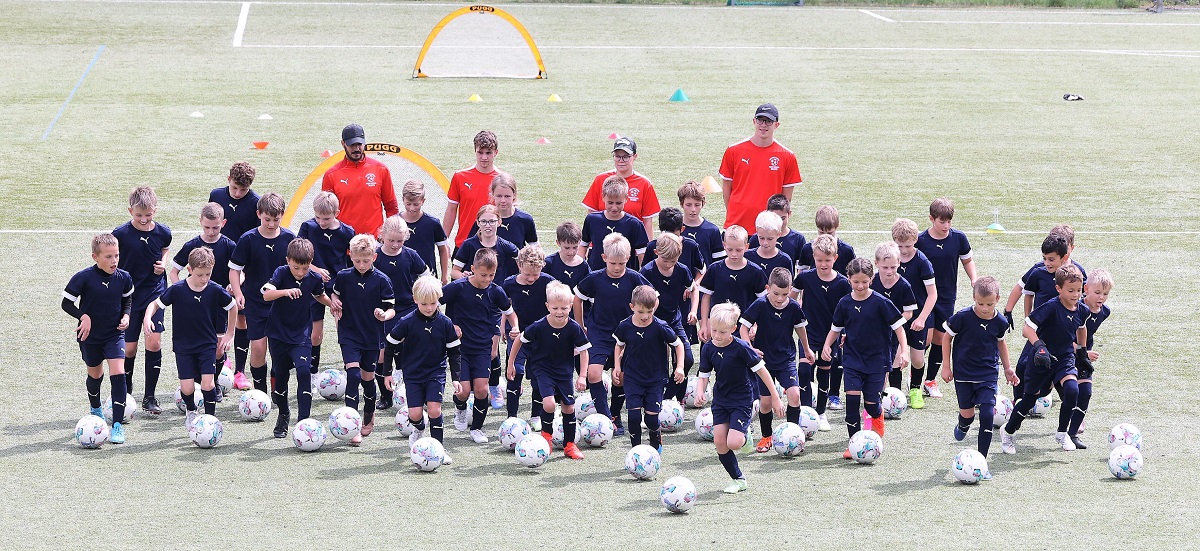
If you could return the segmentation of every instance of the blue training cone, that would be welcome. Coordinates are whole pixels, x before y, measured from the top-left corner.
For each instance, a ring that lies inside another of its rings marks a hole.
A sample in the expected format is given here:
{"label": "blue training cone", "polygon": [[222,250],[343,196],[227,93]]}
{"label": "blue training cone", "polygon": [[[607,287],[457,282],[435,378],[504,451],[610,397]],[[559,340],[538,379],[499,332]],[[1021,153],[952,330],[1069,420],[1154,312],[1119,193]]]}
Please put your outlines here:
{"label": "blue training cone", "polygon": [[671,102],[688,102],[690,101],[688,97],[680,87],[672,95],[669,100]]}

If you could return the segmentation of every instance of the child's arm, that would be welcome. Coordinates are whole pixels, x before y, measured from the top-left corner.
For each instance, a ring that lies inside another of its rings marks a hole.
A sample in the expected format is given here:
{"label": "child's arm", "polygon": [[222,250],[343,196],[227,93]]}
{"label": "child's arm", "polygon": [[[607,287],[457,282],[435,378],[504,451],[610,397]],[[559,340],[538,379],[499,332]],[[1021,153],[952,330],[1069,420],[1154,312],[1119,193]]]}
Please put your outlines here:
{"label": "child's arm", "polygon": [[1015,386],[1020,383],[1020,379],[1017,376],[1011,364],[1007,345],[1003,339],[997,341],[1000,360],[1003,367],[1005,378],[1011,385]]}
{"label": "child's arm", "polygon": [[230,291],[237,303],[237,309],[244,309],[245,305],[245,299],[241,287],[241,281],[242,271],[230,268],[229,271]]}
{"label": "child's arm", "polygon": [[441,245],[437,246],[439,258],[441,279],[442,286],[449,283],[451,273],[450,264],[450,247],[447,245]]}
{"label": "child's arm", "polygon": [[968,277],[971,284],[974,285],[977,278],[976,269],[973,256],[970,258],[962,259],[961,262],[964,268],[965,273]]}
{"label": "child's arm", "polygon": [[903,369],[909,365],[909,348],[903,325],[894,329],[898,341],[897,354],[893,364],[894,368]]}
{"label": "child's arm", "polygon": [[675,355],[677,359],[677,366],[674,372],[674,381],[677,383],[683,383],[686,379],[686,374],[683,369],[684,365],[685,349],[681,339],[678,344],[674,345]]}
{"label": "child's arm", "polygon": [[451,277],[456,280],[465,276],[464,271],[457,266],[454,266],[451,271]]}
{"label": "child's arm", "polygon": [[[1017,303],[1023,294],[1023,290],[1020,284],[1018,282],[1012,289],[1005,304],[1004,313],[1009,322],[1009,329],[1011,330],[1015,329],[1014,321],[1012,314]],[[1028,314],[1028,309],[1026,309],[1026,314]]]}
{"label": "child's arm", "polygon": [[1029,343],[1035,346],[1040,342],[1040,338],[1037,334],[1035,329],[1027,324],[1023,326],[1022,332],[1022,336],[1027,339]]}
{"label": "child's arm", "polygon": [[1025,295],[1023,303],[1025,315],[1027,316],[1034,308],[1033,304],[1034,300],[1034,295]]}
{"label": "child's arm", "polygon": [[172,285],[176,283],[180,280],[179,276],[180,272],[180,269],[173,266],[172,267],[169,273],[169,281]]}
{"label": "child's arm", "polygon": [[[709,378],[712,372],[699,372],[695,389],[695,394],[693,400],[693,407],[699,408],[703,406],[703,398],[706,394]],[[773,388],[773,384],[769,385]]]}
{"label": "child's arm", "polygon": [[748,342],[752,342],[752,335],[751,326],[744,324],[739,322],[739,337]]}
{"label": "child's arm", "polygon": [[506,376],[509,381],[514,380],[516,375],[515,366],[515,360],[522,345],[522,341],[520,337],[513,341],[513,345],[509,347],[507,362]]}
{"label": "child's arm", "polygon": [[772,408],[777,417],[784,417],[785,412],[783,404],[778,394],[769,372],[760,360],[756,367],[759,369],[752,369],[763,383],[763,388],[768,388],[770,393]]}
{"label": "child's arm", "polygon": [[586,326],[584,325],[583,314],[582,299],[577,296],[573,300],[572,308],[573,316],[578,324],[586,331]]}
{"label": "child's arm", "polygon": [[927,298],[920,312],[910,325],[913,331],[920,331],[924,330],[929,317],[937,301],[937,293],[935,283],[926,285]]}
{"label": "child's arm", "polygon": [[154,326],[152,320],[153,315],[158,311],[158,301],[156,300],[150,302],[145,311],[146,313],[142,321],[143,333],[149,338],[153,333]]}
{"label": "child's arm", "polygon": [[506,313],[504,320],[507,324],[508,330],[508,338],[515,340],[519,340],[520,336],[520,331],[519,322],[515,311],[510,311],[507,315]]}
{"label": "child's arm", "polygon": [[953,340],[952,336],[948,333],[943,333],[942,345],[942,366],[940,371],[940,375],[943,381],[948,382],[953,381],[952,367],[951,365],[952,351],[951,351]]}
{"label": "child's arm", "polygon": [[166,273],[166,267],[169,261],[169,248],[163,248],[162,251],[161,258],[155,262],[153,270],[155,275],[161,275]]}
{"label": "child's arm", "polygon": [[273,288],[267,288],[265,285],[262,291],[264,300],[270,302],[280,298],[286,298],[297,299],[301,297],[302,293],[301,289],[297,288],[286,289],[282,290]]}
{"label": "child's arm", "polygon": [[441,220],[443,231],[447,236],[451,236],[451,230],[453,229],[457,216],[459,206],[458,203],[452,202],[448,202],[444,215]]}
{"label": "child's arm", "polygon": [[801,352],[807,362],[811,364],[815,362],[816,357],[814,351],[810,348],[810,344],[807,335],[807,329],[804,327],[795,328],[795,334],[797,335],[798,341],[801,347]]}
{"label": "child's arm", "polygon": [[332,303],[329,298],[328,294],[322,292],[322,294],[314,297],[314,301],[315,300],[320,303],[327,307],[332,308]]}
{"label": "child's arm", "polygon": [[833,330],[831,329],[827,336],[822,348],[821,357],[826,361],[832,361],[832,346],[839,338],[841,334],[840,331]]}
{"label": "child's arm", "polygon": [[[708,342],[710,338],[708,323],[708,318],[711,305],[711,295],[707,294],[702,294],[701,300],[699,301],[700,315],[698,326],[698,336],[702,342]],[[693,309],[697,308],[693,303]]]}
{"label": "child's arm", "polygon": [[624,344],[618,343],[614,346],[613,360],[614,368],[612,374],[612,381],[614,385],[622,385],[622,374],[621,362],[625,348]]}
{"label": "child's arm", "polygon": [[587,350],[581,350],[578,354],[580,365],[585,367],[580,372],[577,378],[575,387],[577,391],[581,392],[587,388],[586,372],[587,372],[586,366],[589,366],[589,355]]}

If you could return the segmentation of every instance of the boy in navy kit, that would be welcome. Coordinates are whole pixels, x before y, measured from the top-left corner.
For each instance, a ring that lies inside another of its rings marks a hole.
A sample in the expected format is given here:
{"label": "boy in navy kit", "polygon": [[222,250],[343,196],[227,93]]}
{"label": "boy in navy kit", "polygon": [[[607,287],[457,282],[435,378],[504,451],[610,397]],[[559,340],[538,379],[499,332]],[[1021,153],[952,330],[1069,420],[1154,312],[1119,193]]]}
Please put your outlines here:
{"label": "boy in navy kit", "polygon": [[[539,244],[534,243],[522,247],[518,257],[519,273],[504,280],[501,287],[512,302],[512,306],[521,327],[527,327],[534,322],[548,315],[546,291],[548,285],[555,281],[551,276],[542,272],[545,262],[544,252]],[[514,417],[518,414],[522,383],[525,378],[533,380],[533,374],[527,372],[527,357],[522,354],[515,355],[509,354],[505,358],[512,357],[507,363],[506,409],[509,417]],[[541,404],[542,398],[536,385],[531,385],[532,397],[531,419],[538,415],[538,409]],[[506,338],[506,350],[512,349],[519,338]]]}
{"label": "boy in navy kit", "polygon": [[[399,320],[416,309],[412,294],[413,285],[421,276],[430,275],[430,270],[418,253],[407,245],[410,241],[411,229],[403,218],[399,215],[386,218],[379,230],[380,243],[375,256],[374,267],[390,279],[390,286],[394,296],[394,316],[383,322],[384,335],[391,331]],[[393,395],[385,386],[384,377],[390,376],[397,359],[394,346],[382,342],[383,348],[379,353],[378,368],[380,376],[376,378],[379,397],[376,408],[382,410],[390,409],[393,404]]]}
{"label": "boy in navy kit", "polygon": [[910,350],[910,373],[909,406],[914,409],[924,408],[923,390],[925,358],[925,349],[929,343],[929,322],[938,298],[934,270],[926,255],[916,248],[919,232],[916,223],[908,219],[900,218],[895,220],[892,229],[892,238],[898,249],[900,263],[898,272],[908,283],[917,301],[919,308],[905,328]]}
{"label": "boy in navy kit", "polygon": [[[417,180],[407,180],[401,189],[403,209],[399,215],[407,225],[409,232],[406,245],[416,252],[435,277],[440,277],[443,285],[450,281],[450,251],[453,240],[447,236],[440,220],[422,211],[426,198],[424,183]],[[382,228],[379,238],[383,239]]]}
{"label": "boy in navy kit", "polygon": [[647,243],[646,231],[642,221],[624,211],[624,206],[627,199],[628,186],[624,178],[614,174],[605,180],[603,186],[603,199],[606,208],[602,211],[588,214],[582,227],[582,240],[587,250],[586,258],[591,270],[600,270],[606,268],[603,258],[603,243],[607,236],[616,233],[624,236],[630,243],[632,254],[627,264],[630,269],[636,271],[641,266]]}
{"label": "boy in navy kit", "polygon": [[214,381],[216,370],[216,359],[223,356],[231,342],[231,330],[236,324],[237,311],[234,299],[222,286],[210,280],[217,262],[213,253],[208,247],[197,247],[190,252],[187,267],[189,274],[185,280],[173,284],[147,308],[143,330],[149,334],[151,330],[149,323],[158,310],[173,306],[172,323],[172,342],[182,395],[186,408],[185,428],[189,428],[198,414],[195,399],[195,381],[200,380],[204,414],[215,415],[216,393]]}
{"label": "boy in navy kit", "polygon": [[[918,309],[918,303],[910,285],[898,273],[900,252],[898,248],[893,241],[886,241],[878,244],[875,249],[875,264],[877,271],[871,283],[871,289],[888,299],[901,313],[906,323],[912,319],[913,313]],[[903,369],[895,368],[890,371],[888,377],[888,386],[894,387],[898,389],[902,388],[903,376]],[[898,345],[898,341],[892,340],[891,347],[894,356],[894,350]]]}
{"label": "boy in navy kit", "polygon": [[[837,251],[837,259],[833,268],[836,272],[846,275],[846,267],[856,256],[853,248],[836,236],[840,225],[839,211],[834,206],[826,205],[818,208],[815,215],[815,223],[819,235],[830,235],[836,239]],[[803,246],[797,262],[801,271],[809,269],[814,266],[812,243],[808,243]]]}
{"label": "boy in navy kit", "polygon": [[[683,213],[676,207],[666,207],[661,210],[658,216],[658,223],[660,234],[672,234],[680,237],[681,249],[677,261],[688,268],[689,272],[699,281],[710,262],[707,255],[701,252],[699,244],[692,239],[683,236]],[[651,263],[657,256],[657,247],[662,237],[649,241],[643,260],[643,268]]]}
{"label": "boy in navy kit", "polygon": [[[1068,252],[1067,242],[1062,236],[1051,233],[1044,240],[1041,246],[1043,260],[1033,265],[1013,288],[1004,307],[1004,314],[1010,325],[1010,330],[1015,328],[1013,313],[1016,303],[1023,297],[1024,312],[1026,316],[1038,307],[1057,298],[1058,293],[1054,285],[1054,275],[1058,268],[1066,263]],[[1019,379],[1025,379],[1025,371],[1031,360],[1028,356],[1033,351],[1026,347],[1018,361],[1016,374]],[[1024,384],[1018,384],[1014,386],[1014,399],[1019,399],[1024,394]]]}
{"label": "boy in navy kit", "polygon": [[[489,203],[496,206],[500,221],[497,228],[497,235],[511,243],[519,249],[523,249],[526,245],[539,243],[535,222],[531,215],[516,208],[517,196],[517,184],[512,176],[503,172],[497,172],[491,182],[489,194]],[[476,223],[471,229],[471,235],[476,235],[479,229]]]}
{"label": "boy in navy kit", "polygon": [[[801,253],[807,243],[805,236],[801,233],[787,226],[792,209],[788,197],[780,193],[771,196],[767,201],[766,210],[778,216],[782,220],[781,233],[777,239],[777,248],[782,252],[788,255],[794,262],[798,261]],[[758,235],[750,237],[749,245],[751,249],[759,248],[760,244]],[[797,266],[791,266],[788,271],[795,273]]]}
{"label": "boy in navy kit", "polygon": [[752,302],[766,293],[767,277],[760,267],[748,261],[745,257],[748,237],[745,228],[735,225],[726,229],[723,241],[725,256],[723,260],[711,263],[699,288],[701,295],[699,303],[692,306],[692,314],[697,314],[700,341],[705,342],[709,341],[708,321],[711,308],[725,302],[732,302],[738,306],[739,312],[749,307]]}
{"label": "boy in navy kit", "polygon": [[[347,254],[350,240],[355,236],[355,230],[349,225],[339,221],[340,205],[339,199],[333,193],[322,191],[313,199],[314,218],[303,222],[297,234],[298,238],[308,239],[312,243],[314,250],[312,268],[322,279],[325,284],[327,294],[332,296],[332,279],[340,271],[350,266],[349,258]],[[311,378],[314,390],[317,385],[317,372],[319,368],[324,334],[325,306],[315,301],[312,306],[312,335]]]}
{"label": "boy in navy kit", "polygon": [[128,327],[134,289],[131,275],[117,267],[119,262],[119,247],[117,239],[111,233],[92,237],[92,258],[96,264],[74,274],[63,291],[61,309],[79,321],[74,332],[87,370],[86,386],[91,414],[104,418],[101,406],[100,393],[104,370],[103,365],[107,360],[114,422],[110,434],[110,441],[117,445],[125,442],[125,430],[119,420],[123,419],[128,394],[124,366],[125,351],[124,332]]}
{"label": "boy in navy kit", "polygon": [[246,321],[247,335],[249,341],[249,362],[254,388],[269,393],[267,374],[267,318],[272,306],[263,298],[262,289],[278,268],[287,264],[288,245],[296,237],[289,229],[279,227],[285,207],[282,197],[273,191],[262,196],[257,205],[260,226],[244,233],[239,240],[229,261],[229,276],[232,293]]}
{"label": "boy in navy kit", "polygon": [[[643,266],[640,273],[658,293],[659,303],[655,315],[669,325],[679,336],[683,343],[683,355],[675,357],[676,366],[683,369],[684,377],[682,381],[668,380],[665,396],[676,400],[683,404],[686,391],[686,378],[694,363],[694,358],[685,328],[683,310],[686,298],[692,294],[695,288],[695,282],[690,267],[681,262],[680,257],[684,247],[683,238],[673,233],[664,232],[656,241],[655,258]],[[671,217],[670,210],[679,211],[669,207],[662,210],[659,218],[660,222],[666,217]]]}
{"label": "boy in navy kit", "polygon": [[577,224],[570,220],[559,225],[556,229],[556,243],[558,251],[546,257],[543,272],[551,275],[554,279],[567,285],[573,295],[575,287],[589,274],[590,270],[583,256],[579,254],[582,239],[581,230]]}
{"label": "boy in navy kit", "polygon": [[740,468],[734,451],[745,445],[752,413],[754,381],[769,389],[771,407],[776,415],[783,416],[784,408],[761,358],[747,342],[734,336],[741,311],[734,303],[721,303],[713,307],[709,315],[711,342],[701,350],[700,373],[693,405],[698,408],[702,406],[701,398],[705,395],[711,373],[716,372],[717,380],[712,393],[712,405],[714,441],[720,462],[733,481],[723,492],[733,494],[749,489],[746,480]]}
{"label": "boy in navy kit", "polygon": [[[358,409],[360,384],[362,389],[363,410],[361,434],[351,439],[351,445],[357,445],[373,431],[376,405],[376,364],[385,339],[384,324],[396,316],[395,301],[391,279],[375,266],[377,244],[374,238],[365,234],[356,236],[348,243],[352,266],[339,271],[334,277],[331,300],[333,314],[337,320],[338,340],[347,375],[347,387],[344,405]],[[383,387],[386,392],[386,382]]]}
{"label": "boy in navy kit", "polygon": [[[861,409],[865,408],[872,421],[872,430],[882,437],[885,432],[884,419],[880,401],[887,375],[893,368],[902,368],[906,366],[909,352],[902,327],[905,320],[893,303],[869,288],[875,267],[865,258],[855,258],[847,267],[852,293],[839,301],[833,315],[831,328],[823,347],[822,355],[827,361],[831,358],[833,344],[844,334],[842,361],[844,365],[847,401],[845,409],[848,435],[852,436],[861,429]],[[891,334],[899,343],[894,355],[890,356],[891,348]],[[843,459],[852,459],[848,447],[843,453]]]}
{"label": "boy in navy kit", "polygon": [[518,355],[525,354],[527,370],[542,399],[540,414],[541,435],[553,449],[552,434],[548,431],[552,426],[556,404],[561,405],[564,437],[564,455],[572,459],[584,459],[575,442],[576,424],[574,404],[576,392],[586,388],[586,373],[580,373],[572,386],[577,364],[588,365],[588,350],[591,346],[582,327],[570,318],[574,295],[567,285],[558,281],[547,284],[546,299],[547,316],[527,326],[509,352],[510,367]]}
{"label": "boy in navy kit", "polygon": [[[442,399],[446,384],[447,366],[459,366],[461,361],[460,341],[452,321],[439,311],[439,302],[442,296],[442,287],[436,277],[427,275],[419,278],[412,288],[413,298],[418,308],[400,320],[387,335],[387,342],[398,349],[406,361],[397,367],[404,375],[405,394],[409,405],[409,418],[415,430],[409,436],[410,447],[425,434],[426,426],[424,418],[428,412],[430,437],[443,442],[443,428]],[[392,390],[395,378],[389,373],[385,378],[387,389]],[[453,386],[456,393],[460,391],[460,383],[455,379]],[[442,464],[451,464],[452,460],[447,454]]]}
{"label": "boy in navy kit", "polygon": [[292,369],[296,371],[297,389],[298,420],[309,418],[311,411],[311,381],[304,376],[308,374],[311,360],[311,302],[315,301],[331,307],[321,276],[311,269],[314,250],[312,243],[305,239],[297,238],[288,243],[286,253],[286,265],[278,267],[262,288],[263,299],[270,307],[266,323],[265,334],[269,344],[273,367],[274,385],[272,396],[279,413],[274,433],[275,438],[285,438],[290,422],[287,387]]}
{"label": "boy in navy kit", "polygon": [[756,243],[746,254],[747,260],[759,266],[768,275],[777,267],[785,268],[791,274],[795,267],[794,259],[779,248],[779,238],[784,227],[782,219],[777,215],[768,211],[763,211],[756,217],[756,235],[750,240]]}
{"label": "boy in navy kit", "polygon": [[613,381],[625,390],[631,446],[641,445],[641,425],[644,411],[651,446],[662,452],[662,443],[659,420],[659,414],[668,379],[678,384],[686,380],[682,362],[676,361],[676,367],[670,375],[670,356],[673,348],[675,358],[683,358],[684,346],[677,331],[654,314],[658,304],[657,292],[652,286],[642,285],[634,289],[630,306],[633,314],[619,323],[613,335],[615,339]]}
{"label": "boy in navy kit", "polygon": [[[180,273],[187,267],[191,251],[201,247],[208,247],[213,254],[216,268],[212,271],[210,281],[228,290],[229,283],[227,265],[236,245],[234,241],[220,232],[226,224],[223,207],[219,203],[211,202],[202,207],[200,218],[201,234],[186,242],[172,259],[169,281],[172,285],[180,281]],[[216,363],[218,370],[229,361],[225,349],[219,349],[221,356],[217,358]],[[223,399],[222,389],[219,384],[216,388],[216,400],[220,403]],[[230,329],[231,341],[234,331]],[[238,315],[235,309],[235,320]]]}
{"label": "boy in navy kit", "polygon": [[[944,382],[954,382],[959,408],[958,422],[953,431],[954,439],[962,442],[974,419],[976,407],[979,411],[978,452],[987,458],[993,434],[994,407],[997,393],[996,368],[998,363],[1002,365],[1005,378],[1011,385],[1018,380],[1009,360],[1008,349],[1004,339],[1009,327],[1008,320],[995,310],[999,295],[999,285],[991,276],[984,276],[977,279],[973,287],[974,306],[962,309],[942,325],[946,336],[943,345],[943,363],[940,375]],[[992,478],[990,471],[984,473],[984,480]]]}
{"label": "boy in navy kit", "polygon": [[702,185],[694,181],[688,181],[677,190],[677,195],[681,209],[684,215],[682,236],[693,240],[697,242],[704,257],[706,264],[724,258],[725,254],[722,242],[722,232],[720,228],[711,222],[704,219],[701,213],[706,203],[706,196]]}
{"label": "boy in navy kit", "polygon": [[[477,443],[487,443],[488,439],[482,430],[488,409],[488,385],[492,363],[497,360],[496,340],[502,321],[508,324],[511,337],[519,333],[519,325],[510,299],[494,281],[498,264],[495,251],[485,248],[476,252],[467,277],[455,280],[443,288],[441,303],[446,305],[446,314],[461,331],[461,365],[457,372],[456,380],[462,383],[454,398],[456,409],[455,426],[460,431],[469,430],[471,438]],[[472,391],[475,397],[471,422],[467,422],[467,397]]]}
{"label": "boy in navy kit", "polygon": [[[808,331],[814,335],[827,335],[830,331],[834,310],[841,299],[851,293],[851,287],[847,278],[833,269],[837,256],[837,245],[834,237],[826,234],[820,236],[812,242],[815,268],[798,273],[792,283],[794,298],[800,303],[809,322]],[[819,426],[821,431],[830,431],[826,415],[832,370],[841,368],[840,353],[831,359],[820,357],[815,362],[817,388],[815,408],[819,415]],[[801,364],[799,372],[804,373],[807,369]]]}
{"label": "boy in navy kit", "polygon": [[[1077,349],[1087,349],[1076,343],[1087,343],[1087,328],[1084,322],[1085,309],[1079,306],[1083,285],[1082,272],[1068,263],[1055,271],[1055,283],[1060,297],[1037,308],[1026,317],[1022,332],[1027,341],[1026,348],[1032,350],[1031,354],[1022,353],[1022,358],[1031,357],[1029,366],[1025,369],[1024,392],[1016,404],[1014,413],[1001,432],[1002,451],[1006,454],[1016,454],[1014,435],[1032,410],[1038,397],[1052,385],[1058,387],[1062,398],[1060,408],[1070,411],[1077,407],[1079,394],[1077,378]],[[1077,435],[1077,428],[1063,427],[1060,418],[1060,426],[1055,438],[1066,452],[1077,449],[1074,439]]]}
{"label": "boy in navy kit", "polygon": [[[1086,294],[1080,304],[1084,309],[1084,322],[1087,332],[1086,347],[1076,350],[1076,363],[1078,371],[1079,398],[1077,407],[1071,411],[1067,433],[1077,435],[1071,438],[1077,449],[1086,449],[1087,447],[1077,436],[1083,432],[1083,422],[1089,406],[1093,391],[1092,384],[1094,368],[1092,362],[1099,360],[1099,353],[1094,350],[1094,336],[1099,327],[1112,313],[1106,303],[1113,286],[1112,276],[1106,270],[1098,269],[1092,273],[1091,277],[1085,285]],[[1060,428],[1062,425],[1062,414],[1060,410]]]}
{"label": "boy in navy kit", "polygon": [[[632,302],[632,294],[635,287],[650,284],[644,276],[626,267],[631,255],[629,240],[619,233],[611,233],[603,241],[605,269],[592,271],[576,288],[573,309],[576,322],[585,328],[591,347],[589,358],[590,363],[586,368],[587,385],[598,412],[614,419],[614,436],[624,435],[624,427],[621,421],[620,411],[624,403],[624,389],[614,381],[611,402],[602,379],[603,371],[613,367],[612,357],[615,347],[613,333],[620,322],[632,314],[628,305]],[[583,313],[583,302],[591,303],[586,322]]]}
{"label": "boy in navy kit", "polygon": [[[757,299],[742,313],[740,333],[742,339],[752,344],[762,354],[764,363],[771,379],[778,381],[787,395],[786,421],[799,425],[801,404],[812,404],[812,364],[816,360],[807,336],[807,320],[798,302],[790,298],[792,276],[786,268],[776,266],[769,275],[767,294]],[[755,452],[762,453],[771,450],[771,442],[773,415],[767,398],[774,389],[773,383],[770,389],[758,384],[760,400],[759,420],[762,437],[756,445]],[[803,373],[798,373],[796,338],[800,341],[800,352],[805,360]]]}
{"label": "boy in navy kit", "polygon": [[[250,189],[255,177],[255,169],[246,162],[238,162],[231,166],[227,179],[227,186],[211,190],[208,200],[222,206],[225,216],[226,223],[221,229],[221,233],[236,243],[244,233],[258,226],[260,222],[256,210],[260,197],[257,193]],[[246,377],[244,372],[250,348],[245,318],[242,311],[242,306],[239,306],[238,324],[234,336],[234,346],[235,374],[234,389],[246,390],[251,388],[251,383]],[[224,264],[217,264],[217,270],[223,270]]]}
{"label": "boy in navy kit", "polygon": [[950,200],[944,197],[933,200],[929,209],[930,228],[920,234],[915,247],[925,254],[933,267],[937,292],[937,300],[928,326],[931,330],[923,394],[935,398],[943,397],[935,380],[940,368],[943,355],[941,344],[944,340],[944,333],[940,330],[943,324],[954,312],[957,289],[958,266],[960,262],[972,286],[976,279],[976,268],[973,261],[970,243],[964,233],[951,227],[955,204]]}

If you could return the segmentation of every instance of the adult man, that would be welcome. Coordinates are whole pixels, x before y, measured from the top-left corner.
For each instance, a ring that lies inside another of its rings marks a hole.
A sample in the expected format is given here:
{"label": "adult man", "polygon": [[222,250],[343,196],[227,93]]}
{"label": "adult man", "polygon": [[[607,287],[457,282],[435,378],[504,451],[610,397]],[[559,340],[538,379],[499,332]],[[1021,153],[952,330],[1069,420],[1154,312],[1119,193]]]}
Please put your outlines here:
{"label": "adult man", "polygon": [[722,194],[727,211],[724,228],[736,224],[754,233],[756,215],[766,209],[767,200],[774,194],[781,193],[791,200],[794,187],[802,182],[796,158],[793,152],[774,140],[774,134],[779,125],[778,111],[773,104],[767,103],[757,107],[754,118],[755,132],[749,137],[728,147],[723,156],[719,172],[722,178]]}
{"label": "adult man", "polygon": [[642,221],[649,240],[654,238],[652,219],[660,212],[660,205],[654,188],[650,180],[634,170],[633,166],[637,158],[637,145],[632,139],[623,137],[616,140],[613,148],[614,170],[604,172],[596,176],[582,201],[583,205],[589,209],[589,213],[599,212],[605,209],[602,191],[604,180],[615,174],[624,178],[628,187],[627,198],[624,208],[625,212]]}
{"label": "adult man", "polygon": [[357,234],[376,235],[385,217],[399,214],[399,206],[388,168],[382,162],[367,157],[365,153],[365,133],[359,124],[349,124],[342,130],[342,144],[346,157],[323,174],[322,190],[334,193],[338,198],[341,209],[337,219],[353,228]]}

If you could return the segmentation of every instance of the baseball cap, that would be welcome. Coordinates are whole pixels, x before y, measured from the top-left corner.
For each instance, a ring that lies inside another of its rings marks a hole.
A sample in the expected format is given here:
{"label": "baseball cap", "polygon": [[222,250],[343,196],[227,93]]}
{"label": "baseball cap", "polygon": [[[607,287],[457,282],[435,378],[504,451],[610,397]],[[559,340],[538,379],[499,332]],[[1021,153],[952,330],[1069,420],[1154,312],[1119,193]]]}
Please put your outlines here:
{"label": "baseball cap", "polygon": [[772,103],[765,103],[758,107],[755,113],[755,118],[760,118],[758,117],[766,118],[774,122],[778,122],[779,116],[777,108]]}
{"label": "baseball cap", "polygon": [[347,145],[361,144],[365,143],[365,134],[363,128],[357,124],[353,123],[346,126],[342,131],[342,140]]}
{"label": "baseball cap", "polygon": [[636,154],[637,150],[636,144],[632,139],[625,137],[617,139],[614,143],[613,150],[614,152],[620,150],[624,151],[631,155]]}

